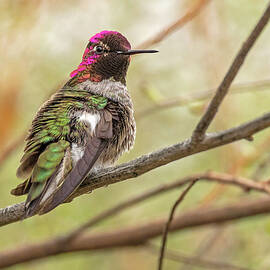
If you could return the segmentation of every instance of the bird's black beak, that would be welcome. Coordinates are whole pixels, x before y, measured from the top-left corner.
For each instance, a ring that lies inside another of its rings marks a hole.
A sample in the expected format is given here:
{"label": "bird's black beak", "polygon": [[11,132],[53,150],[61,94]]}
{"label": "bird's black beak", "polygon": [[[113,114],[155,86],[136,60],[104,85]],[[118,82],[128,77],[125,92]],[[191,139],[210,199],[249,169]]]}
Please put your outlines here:
{"label": "bird's black beak", "polygon": [[119,51],[115,52],[118,54],[129,55],[139,54],[146,53],[156,53],[159,51],[155,50],[130,50],[126,51]]}

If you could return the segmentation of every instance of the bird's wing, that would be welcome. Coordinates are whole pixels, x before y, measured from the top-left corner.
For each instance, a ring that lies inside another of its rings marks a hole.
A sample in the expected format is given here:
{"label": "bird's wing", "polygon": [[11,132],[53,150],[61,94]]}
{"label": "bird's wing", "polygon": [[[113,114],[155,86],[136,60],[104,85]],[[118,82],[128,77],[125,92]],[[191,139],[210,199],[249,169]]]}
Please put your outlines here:
{"label": "bird's wing", "polygon": [[113,137],[113,133],[112,116],[110,112],[106,110],[100,111],[100,120],[96,127],[94,134],[90,139],[84,151],[84,153],[81,159],[79,159],[74,167],[66,177],[62,184],[56,191],[47,201],[44,207],[39,212],[39,214],[43,214],[49,212],[67,199],[77,188],[83,181],[89,172],[104,149],[109,139]]}
{"label": "bird's wing", "polygon": [[[68,110],[69,106],[68,99],[63,96],[65,95],[61,92],[57,92],[50,100],[44,103],[37,113],[33,121],[28,135],[26,139],[26,146],[24,150],[24,154],[20,161],[21,163],[17,171],[17,176],[22,179],[26,179],[30,177],[36,164],[38,160],[40,155],[46,150],[47,146],[58,141],[62,139],[65,140],[70,132],[69,124],[71,120],[68,116]],[[14,194],[17,195],[23,195],[21,194]]]}
{"label": "bird's wing", "polygon": [[[72,141],[69,137],[71,132],[71,119],[68,115],[71,105],[73,109],[82,110],[83,104],[94,111],[103,111],[107,104],[106,99],[96,96],[92,96],[88,93],[84,93],[87,98],[82,97],[82,93],[77,93],[73,91],[60,91],[41,107],[34,120],[28,136],[26,139],[27,143],[21,160],[21,164],[17,171],[17,176],[26,180],[10,192],[18,196],[28,193],[26,204],[27,215],[32,215],[37,212],[40,207],[40,203],[44,197],[47,190],[52,187],[48,184],[59,178],[58,171],[64,166],[66,170],[61,172],[62,176],[66,176],[72,168],[72,161],[70,157],[71,145]],[[97,148],[104,146],[99,141],[103,140],[102,131],[107,126],[99,124],[97,127],[99,136],[90,137],[88,149],[92,145],[101,145]],[[78,168],[82,168],[81,164]],[[93,158],[93,163],[96,158]],[[62,165],[65,161],[65,166]]]}
{"label": "bird's wing", "polygon": [[[46,194],[51,183],[55,181],[53,180],[58,177],[59,171],[64,159],[68,152],[70,148],[70,142],[63,140],[61,140],[55,143],[50,143],[46,148],[40,155],[35,165],[31,175],[29,179],[29,189],[27,198],[25,206],[26,206],[26,216],[30,216],[36,213],[36,210],[40,209],[40,204]],[[67,158],[65,164],[66,168],[71,169],[72,166],[71,159],[67,160]],[[69,162],[69,166],[67,166],[67,162]]]}

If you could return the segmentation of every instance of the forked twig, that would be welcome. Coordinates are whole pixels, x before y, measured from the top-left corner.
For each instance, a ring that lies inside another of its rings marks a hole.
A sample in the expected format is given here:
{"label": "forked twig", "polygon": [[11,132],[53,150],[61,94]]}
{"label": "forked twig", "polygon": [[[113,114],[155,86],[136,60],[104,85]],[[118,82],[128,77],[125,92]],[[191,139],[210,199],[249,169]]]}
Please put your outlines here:
{"label": "forked twig", "polygon": [[225,76],[223,80],[218,88],[205,113],[200,120],[195,129],[192,136],[192,141],[195,143],[201,141],[205,135],[205,133],[215,116],[224,98],[228,92],[233,80],[236,76],[245,60],[248,53],[254,44],[268,22],[270,17],[270,4],[269,2],[266,9],[247,39],[243,44],[236,56]]}
{"label": "forked twig", "polygon": [[170,226],[172,221],[177,207],[183,200],[188,192],[196,182],[198,180],[194,180],[194,181],[190,183],[188,187],[184,190],[180,196],[176,201],[173,206],[170,212],[169,217],[165,226],[163,235],[162,240],[162,244],[161,246],[159,259],[158,264],[158,270],[162,270],[165,251],[167,239],[168,234]]}

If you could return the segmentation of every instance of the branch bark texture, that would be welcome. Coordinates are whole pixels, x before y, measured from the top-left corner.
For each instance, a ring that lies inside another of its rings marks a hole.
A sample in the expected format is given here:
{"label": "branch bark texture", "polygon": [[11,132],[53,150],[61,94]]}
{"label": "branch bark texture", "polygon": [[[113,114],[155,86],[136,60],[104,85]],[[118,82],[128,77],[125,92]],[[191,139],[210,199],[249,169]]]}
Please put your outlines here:
{"label": "branch bark texture", "polygon": [[[61,253],[108,249],[140,245],[145,243],[151,239],[162,235],[164,228],[167,221],[167,217],[157,220],[120,229],[95,233],[90,233],[81,235],[63,248],[58,248],[59,242],[57,238],[50,241],[46,241],[36,244],[25,245],[19,248],[5,251],[0,254],[0,268],[11,266],[16,264],[34,260],[50,256],[57,255]],[[255,200],[242,200],[239,202],[220,207],[204,208],[200,207],[176,216],[172,222],[169,230],[173,232],[211,224],[218,224],[252,216],[269,214],[270,208],[270,198],[262,198]]]}
{"label": "branch bark texture", "polygon": [[[113,167],[105,169],[89,176],[86,179],[77,191],[73,195],[72,199],[95,189],[136,177],[154,169],[185,157],[236,141],[242,139],[249,138],[254,134],[270,126],[270,112],[252,121],[246,123],[235,128],[230,129],[217,133],[212,133],[208,135],[199,143],[195,144],[191,142],[191,138],[182,142],[162,149],[147,155],[144,155],[132,161]],[[24,215],[24,203],[20,203],[4,208],[0,209],[0,226],[21,220]]]}

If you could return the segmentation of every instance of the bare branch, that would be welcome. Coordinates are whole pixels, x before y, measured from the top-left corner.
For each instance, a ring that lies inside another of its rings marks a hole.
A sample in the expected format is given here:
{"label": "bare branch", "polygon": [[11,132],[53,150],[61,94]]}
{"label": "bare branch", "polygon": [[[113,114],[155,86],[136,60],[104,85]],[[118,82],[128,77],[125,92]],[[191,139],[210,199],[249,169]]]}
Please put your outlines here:
{"label": "bare branch", "polygon": [[176,201],[173,206],[170,212],[168,220],[166,223],[163,234],[162,240],[162,244],[161,246],[159,259],[158,264],[158,270],[162,270],[163,266],[163,262],[166,246],[167,238],[170,226],[172,222],[176,209],[178,206],[184,199],[189,190],[190,190],[197,180],[194,180],[194,181],[190,183],[188,187],[184,190],[180,196]]}
{"label": "bare branch", "polygon": [[135,48],[143,49],[148,48],[160,42],[166,38],[169,35],[183,26],[190,21],[199,14],[202,9],[211,1],[209,0],[198,0],[198,2],[182,17],[178,19],[174,22],[162,30],[151,38],[147,40]]}
{"label": "bare branch", "polygon": [[[137,225],[111,231],[85,234],[80,235],[69,244],[64,247],[64,250],[60,251],[56,245],[60,242],[50,241],[46,241],[36,244],[29,244],[12,250],[8,250],[0,253],[0,269],[5,267],[62,253],[71,252],[77,252],[85,250],[98,250],[140,245],[155,237],[162,235],[167,218],[163,218],[158,220],[153,221],[143,224],[137,224]],[[265,214],[269,214],[270,208],[270,199],[264,199],[250,200],[241,200],[239,202],[220,207],[210,207],[204,208],[200,207],[196,209],[186,212],[175,217],[169,229],[169,230],[173,232],[195,227],[212,224],[222,223],[247,217]]]}
{"label": "bare branch", "polygon": [[[180,187],[191,181],[195,181],[195,179],[208,179],[208,180],[212,179],[212,173],[207,173],[203,174],[199,174],[190,176],[168,184],[162,185],[158,187],[141,194],[116,205],[116,206],[109,209],[103,212],[87,222],[67,235],[63,237],[63,243],[69,242],[75,238],[87,229],[108,218],[117,214],[127,208],[139,203],[152,197],[168,191],[172,189]],[[220,174],[223,181],[226,177],[230,178],[230,175],[226,175]],[[240,178],[236,181],[243,181]],[[253,180],[247,180],[251,183]],[[270,188],[269,193],[270,195]]]}
{"label": "bare branch", "polygon": [[229,174],[213,172],[206,172],[208,173],[197,174],[191,175],[176,181],[169,184],[164,184],[156,188],[154,188],[144,193],[138,195],[123,202],[116,205],[116,206],[109,209],[103,212],[70,233],[66,236],[63,236],[64,242],[70,241],[76,237],[87,229],[108,218],[117,214],[125,209],[148,199],[154,196],[156,196],[173,189],[181,187],[186,184],[191,183],[198,180],[212,181],[224,184],[233,185],[237,186],[241,188],[246,191],[254,190],[270,194],[270,187],[269,183],[261,182],[255,182],[249,179],[241,177],[237,177]]}
{"label": "bare branch", "polygon": [[248,53],[254,44],[268,22],[270,17],[270,2],[265,11],[261,17],[253,30],[250,34],[248,38],[243,44],[240,50],[236,56],[228,71],[223,80],[218,88],[216,93],[209,105],[208,108],[196,127],[193,133],[192,137],[192,141],[196,143],[197,142],[202,140],[204,136],[207,129],[214,118],[224,98],[228,92],[232,82],[236,76],[245,60]]}
{"label": "bare branch", "polygon": [[[164,165],[179,159],[220,146],[242,139],[249,137],[258,132],[270,126],[270,112],[252,121],[246,123],[234,128],[217,133],[212,133],[206,136],[203,141],[197,144],[192,144],[190,138],[182,142],[142,156],[134,160],[117,166],[101,170],[96,173],[90,174],[75,193],[73,194],[72,198],[74,198],[98,188],[106,186],[129,179],[131,179]],[[0,209],[0,226],[2,226],[22,219],[24,215],[24,203],[20,203],[4,208]]]}
{"label": "bare branch", "polygon": [[[85,230],[108,218],[117,214],[125,209],[130,207],[152,197],[176,188],[178,188],[188,183],[192,183],[197,180],[216,181],[221,183],[239,186],[245,190],[249,190],[252,189],[264,192],[270,194],[270,190],[265,183],[256,183],[251,180],[240,177],[236,177],[228,174],[213,172],[209,172],[201,174],[195,174],[176,181],[169,184],[165,184],[139,195],[120,203],[113,207],[103,212],[90,220],[78,228],[71,232],[66,235],[61,236],[53,239],[47,242],[53,242],[53,250],[54,254],[59,253],[64,251],[66,246],[72,242],[76,238],[82,234]],[[45,252],[50,255],[52,251],[49,247]],[[167,230],[168,233],[168,227]]]}
{"label": "bare branch", "polygon": [[[112,216],[114,216],[120,212],[134,205],[153,197],[169,191],[173,189],[181,187],[191,182],[198,180],[212,181],[225,184],[238,186],[239,187],[246,191],[255,190],[263,192],[270,194],[270,188],[267,183],[262,182],[258,182],[258,183],[246,178],[233,176],[229,174],[213,172],[206,172],[208,173],[197,174],[191,175],[176,181],[169,184],[164,184],[156,188],[154,188],[146,192],[133,197],[105,211],[98,215],[68,234],[58,238],[60,245],[66,244],[75,239],[78,235],[82,233],[87,229],[91,227]],[[59,246],[59,251],[63,247]],[[55,242],[58,240],[56,238]]]}
{"label": "bare branch", "polygon": [[[253,181],[245,178],[232,176],[233,175],[228,174],[213,172],[209,172],[202,174],[195,174],[171,183],[160,186],[144,193],[134,197],[124,202],[120,203],[114,207],[101,213],[77,229],[66,235],[54,238],[46,243],[54,243],[48,246],[45,251],[43,251],[44,256],[49,256],[52,254],[57,254],[65,251],[65,247],[81,235],[84,230],[113,215],[115,215],[121,211],[138,203],[151,197],[158,195],[162,193],[182,186],[188,183],[192,182],[196,180],[201,180],[214,181],[225,184],[235,185],[240,187],[246,190],[252,189],[268,193],[269,195],[270,191],[266,183],[259,182],[259,183]],[[1,259],[1,253],[0,256]]]}

